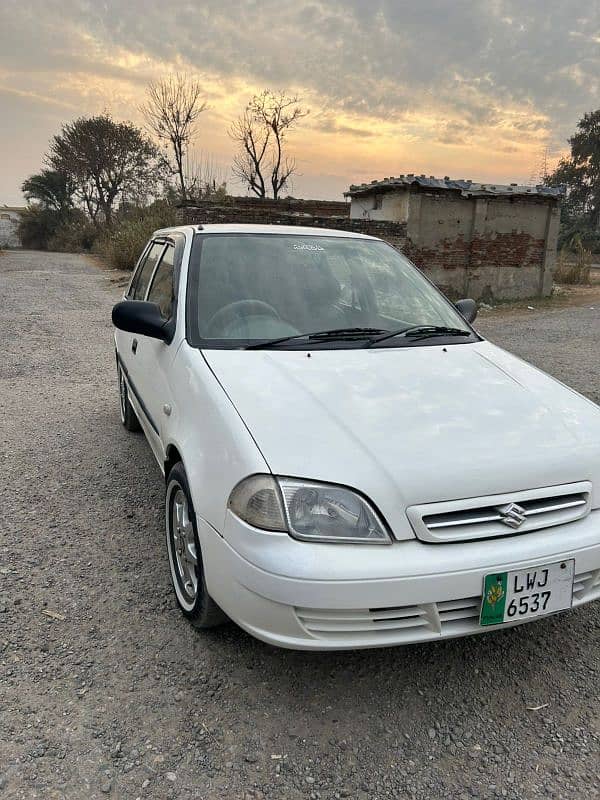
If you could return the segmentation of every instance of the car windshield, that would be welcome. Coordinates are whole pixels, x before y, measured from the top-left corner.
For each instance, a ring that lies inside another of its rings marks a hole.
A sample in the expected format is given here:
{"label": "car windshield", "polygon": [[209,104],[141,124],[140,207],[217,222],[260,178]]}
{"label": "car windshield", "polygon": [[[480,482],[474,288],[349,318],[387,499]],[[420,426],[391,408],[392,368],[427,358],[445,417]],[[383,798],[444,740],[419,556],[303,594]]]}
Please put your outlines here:
{"label": "car windshield", "polygon": [[[364,346],[366,337],[421,326],[471,332],[463,318],[406,257],[382,241],[338,236],[224,233],[196,235],[191,258],[187,300],[188,339],[193,345],[205,347],[237,347],[291,337],[301,337],[287,343],[290,347],[298,346],[303,334],[331,331],[336,332],[319,341],[319,347]],[[392,337],[384,342],[387,347],[408,343]],[[473,341],[470,335],[455,338],[459,341]]]}

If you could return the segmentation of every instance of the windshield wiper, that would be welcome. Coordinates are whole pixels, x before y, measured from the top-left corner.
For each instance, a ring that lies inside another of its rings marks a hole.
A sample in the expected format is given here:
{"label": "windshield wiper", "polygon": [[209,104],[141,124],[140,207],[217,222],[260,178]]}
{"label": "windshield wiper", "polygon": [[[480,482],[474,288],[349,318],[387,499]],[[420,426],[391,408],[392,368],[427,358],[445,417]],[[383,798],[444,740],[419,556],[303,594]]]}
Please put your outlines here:
{"label": "windshield wiper", "polygon": [[371,347],[380,342],[399,336],[412,339],[416,341],[422,339],[440,336],[446,337],[451,336],[471,336],[473,332],[465,330],[451,327],[430,325],[419,325],[387,332],[371,338],[365,347]]}
{"label": "windshield wiper", "polygon": [[358,338],[369,338],[375,335],[394,335],[388,330],[379,328],[367,327],[353,327],[349,328],[340,328],[293,335],[278,338],[259,342],[248,345],[243,349],[266,349],[285,343],[304,340],[310,341],[351,340]]}

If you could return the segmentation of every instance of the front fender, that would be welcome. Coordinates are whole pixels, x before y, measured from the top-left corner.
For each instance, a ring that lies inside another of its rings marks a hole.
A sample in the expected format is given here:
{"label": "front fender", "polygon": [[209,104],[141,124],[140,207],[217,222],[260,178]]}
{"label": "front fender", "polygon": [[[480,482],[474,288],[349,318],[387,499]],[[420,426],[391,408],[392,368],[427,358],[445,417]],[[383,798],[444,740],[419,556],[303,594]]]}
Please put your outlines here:
{"label": "front fender", "polygon": [[229,494],[236,484],[250,474],[270,472],[269,468],[257,445],[230,399],[206,362],[201,351],[190,347],[184,341],[177,354],[172,368],[174,405],[164,429],[164,443],[166,452],[173,446],[179,452],[187,475],[196,515],[206,521],[222,535]]}

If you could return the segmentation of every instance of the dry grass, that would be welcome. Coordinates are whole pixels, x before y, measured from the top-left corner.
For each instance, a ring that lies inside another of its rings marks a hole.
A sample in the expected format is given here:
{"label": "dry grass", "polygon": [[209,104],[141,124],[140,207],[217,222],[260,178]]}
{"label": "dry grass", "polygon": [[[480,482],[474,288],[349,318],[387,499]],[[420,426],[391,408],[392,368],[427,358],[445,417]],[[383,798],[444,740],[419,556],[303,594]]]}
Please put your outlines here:
{"label": "dry grass", "polygon": [[175,224],[175,210],[164,202],[158,202],[146,208],[133,210],[115,224],[113,228],[104,232],[97,240],[94,249],[113,269],[132,270],[147,241],[155,230]]}
{"label": "dry grass", "polygon": [[554,275],[555,282],[559,284],[578,285],[588,285],[590,282],[590,276],[592,259],[591,253],[582,246],[580,242],[576,245],[575,252],[568,251],[564,248],[557,254],[557,263]]}

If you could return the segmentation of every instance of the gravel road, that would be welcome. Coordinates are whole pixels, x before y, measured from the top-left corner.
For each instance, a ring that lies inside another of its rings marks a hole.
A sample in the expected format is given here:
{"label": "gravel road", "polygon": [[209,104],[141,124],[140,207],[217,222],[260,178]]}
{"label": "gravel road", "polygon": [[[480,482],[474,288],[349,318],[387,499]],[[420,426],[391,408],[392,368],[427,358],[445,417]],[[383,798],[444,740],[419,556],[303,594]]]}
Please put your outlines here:
{"label": "gravel road", "polygon": [[[119,424],[109,309],[121,292],[115,276],[80,256],[11,251],[0,255],[1,338],[0,343],[0,463],[2,467],[0,549],[0,797],[51,800],[127,799],[282,800],[345,798],[590,798],[599,797],[600,729],[600,604],[504,632],[422,646],[339,654],[304,654],[273,649],[250,638],[234,626],[199,635],[182,619],[172,596],[163,543],[163,479],[142,436],[129,434]],[[480,322],[481,331],[599,401],[600,306],[505,315],[492,312]]]}

